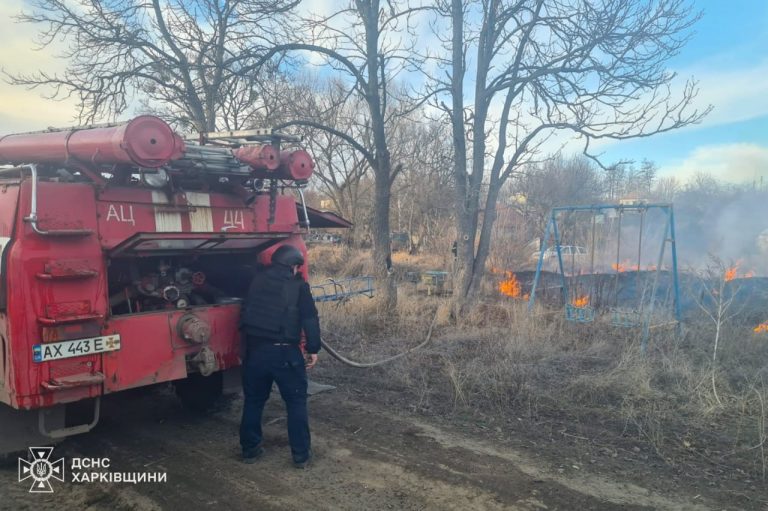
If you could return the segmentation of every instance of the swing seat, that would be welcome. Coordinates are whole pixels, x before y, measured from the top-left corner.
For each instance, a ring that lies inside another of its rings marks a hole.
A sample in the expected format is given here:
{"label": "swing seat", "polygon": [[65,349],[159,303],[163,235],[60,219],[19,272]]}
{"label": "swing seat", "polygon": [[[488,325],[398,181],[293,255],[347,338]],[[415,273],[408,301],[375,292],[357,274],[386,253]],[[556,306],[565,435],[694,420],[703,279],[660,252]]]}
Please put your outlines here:
{"label": "swing seat", "polygon": [[611,322],[613,326],[627,328],[637,327],[641,325],[641,315],[639,311],[635,309],[621,308],[610,308],[611,316]]}
{"label": "swing seat", "polygon": [[570,303],[565,306],[566,320],[581,323],[589,323],[594,321],[595,316],[595,312],[594,308],[588,305],[583,307],[577,307]]}

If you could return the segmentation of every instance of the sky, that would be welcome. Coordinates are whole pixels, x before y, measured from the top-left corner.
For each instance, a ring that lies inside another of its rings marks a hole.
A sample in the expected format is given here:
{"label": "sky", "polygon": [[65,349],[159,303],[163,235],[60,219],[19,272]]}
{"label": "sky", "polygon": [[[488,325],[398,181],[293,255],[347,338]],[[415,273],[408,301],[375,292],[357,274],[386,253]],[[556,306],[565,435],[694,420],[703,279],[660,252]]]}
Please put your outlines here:
{"label": "sky", "polygon": [[604,160],[609,161],[624,159],[640,160],[646,158],[653,161],[659,166],[661,175],[678,177],[684,179],[698,172],[708,173],[720,179],[739,182],[750,182],[764,178],[768,183],[768,0],[699,0],[692,3],[703,13],[692,39],[679,55],[672,59],[669,66],[683,79],[692,77],[698,80],[700,92],[696,102],[703,106],[710,104],[715,108],[701,124],[649,138],[612,143],[601,148]]}
{"label": "sky", "polygon": [[[71,125],[76,113],[74,101],[50,101],[41,97],[40,92],[27,90],[23,88],[9,85],[0,76],[0,135],[22,131],[38,130],[51,126],[64,126]],[[63,70],[66,64],[55,57],[52,51],[35,51],[33,41],[34,33],[30,26],[15,23],[12,17],[22,11],[23,0],[1,0],[0,7],[0,69],[15,73],[33,69]]]}
{"label": "sky", "polygon": [[[600,143],[599,148],[603,162],[649,159],[657,164],[660,176],[674,176],[683,180],[699,172],[708,173],[719,179],[737,182],[768,181],[768,0],[693,0],[694,8],[703,12],[690,43],[670,61],[670,67],[683,80],[692,77],[699,81],[700,92],[696,102],[703,108],[711,104],[715,109],[698,125],[644,139]],[[71,125],[76,113],[74,100],[54,101],[43,98],[40,91],[29,91],[0,81],[0,134]],[[0,32],[3,43],[0,47],[0,68],[12,72],[44,68],[51,71],[63,70],[66,63],[56,58],[52,50],[35,51],[33,42],[34,32],[32,27],[14,23],[12,16],[23,8],[24,0],[1,0],[0,5]]]}

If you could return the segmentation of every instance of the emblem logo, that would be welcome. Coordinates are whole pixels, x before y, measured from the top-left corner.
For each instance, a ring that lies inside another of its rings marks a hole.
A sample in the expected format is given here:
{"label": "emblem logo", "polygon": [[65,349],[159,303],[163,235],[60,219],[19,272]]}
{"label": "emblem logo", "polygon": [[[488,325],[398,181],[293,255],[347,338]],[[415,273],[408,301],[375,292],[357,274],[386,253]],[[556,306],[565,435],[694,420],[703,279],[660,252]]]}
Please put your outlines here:
{"label": "emblem logo", "polygon": [[52,478],[64,483],[64,457],[52,462],[50,458],[53,451],[53,447],[30,447],[29,450],[31,461],[21,458],[18,459],[18,481],[22,482],[31,478],[32,482],[29,493],[53,493],[53,489],[49,480]]}

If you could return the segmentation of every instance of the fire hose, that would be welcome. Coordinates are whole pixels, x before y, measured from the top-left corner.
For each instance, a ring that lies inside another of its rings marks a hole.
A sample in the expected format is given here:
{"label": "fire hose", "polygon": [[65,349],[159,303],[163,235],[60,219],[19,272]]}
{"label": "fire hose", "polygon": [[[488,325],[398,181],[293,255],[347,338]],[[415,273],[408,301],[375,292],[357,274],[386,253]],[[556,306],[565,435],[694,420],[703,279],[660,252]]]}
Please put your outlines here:
{"label": "fire hose", "polygon": [[378,361],[372,362],[360,362],[354,361],[345,357],[339,353],[333,348],[323,339],[321,339],[321,345],[333,358],[346,365],[357,368],[369,368],[379,366],[399,359],[427,345],[431,340],[433,331],[437,318],[437,311],[436,311],[427,333],[425,340],[418,345],[410,348],[400,353]]}

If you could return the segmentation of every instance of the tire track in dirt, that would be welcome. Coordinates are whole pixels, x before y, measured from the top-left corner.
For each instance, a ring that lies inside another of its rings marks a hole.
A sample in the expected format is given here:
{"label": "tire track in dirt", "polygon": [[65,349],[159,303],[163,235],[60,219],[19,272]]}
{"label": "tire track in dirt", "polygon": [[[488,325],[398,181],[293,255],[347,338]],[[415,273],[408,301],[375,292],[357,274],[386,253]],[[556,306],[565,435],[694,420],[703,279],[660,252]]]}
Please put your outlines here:
{"label": "tire track in dirt", "polygon": [[657,494],[650,490],[629,482],[617,482],[592,474],[570,474],[566,477],[542,466],[530,458],[510,450],[486,445],[479,441],[452,434],[425,423],[411,420],[412,424],[423,431],[418,436],[423,436],[447,449],[458,448],[468,450],[482,456],[500,458],[509,462],[525,474],[536,479],[548,480],[575,491],[595,497],[603,501],[625,506],[634,505],[642,505],[657,509],[674,509],[684,511],[705,511],[711,508],[707,505],[668,498]]}
{"label": "tire track in dirt", "polygon": [[496,510],[585,509],[708,509],[658,495],[636,486],[582,474],[574,478],[555,474],[518,453],[493,446],[369,404],[346,400],[341,393],[322,394],[311,398],[310,410],[316,459],[310,470],[300,471],[291,467],[282,406],[278,399],[270,400],[265,415],[265,456],[252,466],[238,461],[238,429],[241,400],[236,398],[208,417],[194,417],[180,408],[172,394],[162,389],[143,395],[105,401],[103,423],[89,434],[70,439],[56,449],[56,456],[110,457],[112,471],[146,471],[167,472],[168,483],[79,485],[71,482],[59,483],[53,496],[29,495],[25,486],[15,481],[15,471],[0,470],[0,509],[71,509],[198,509],[202,508],[253,509],[357,509],[448,510],[481,509]]}

